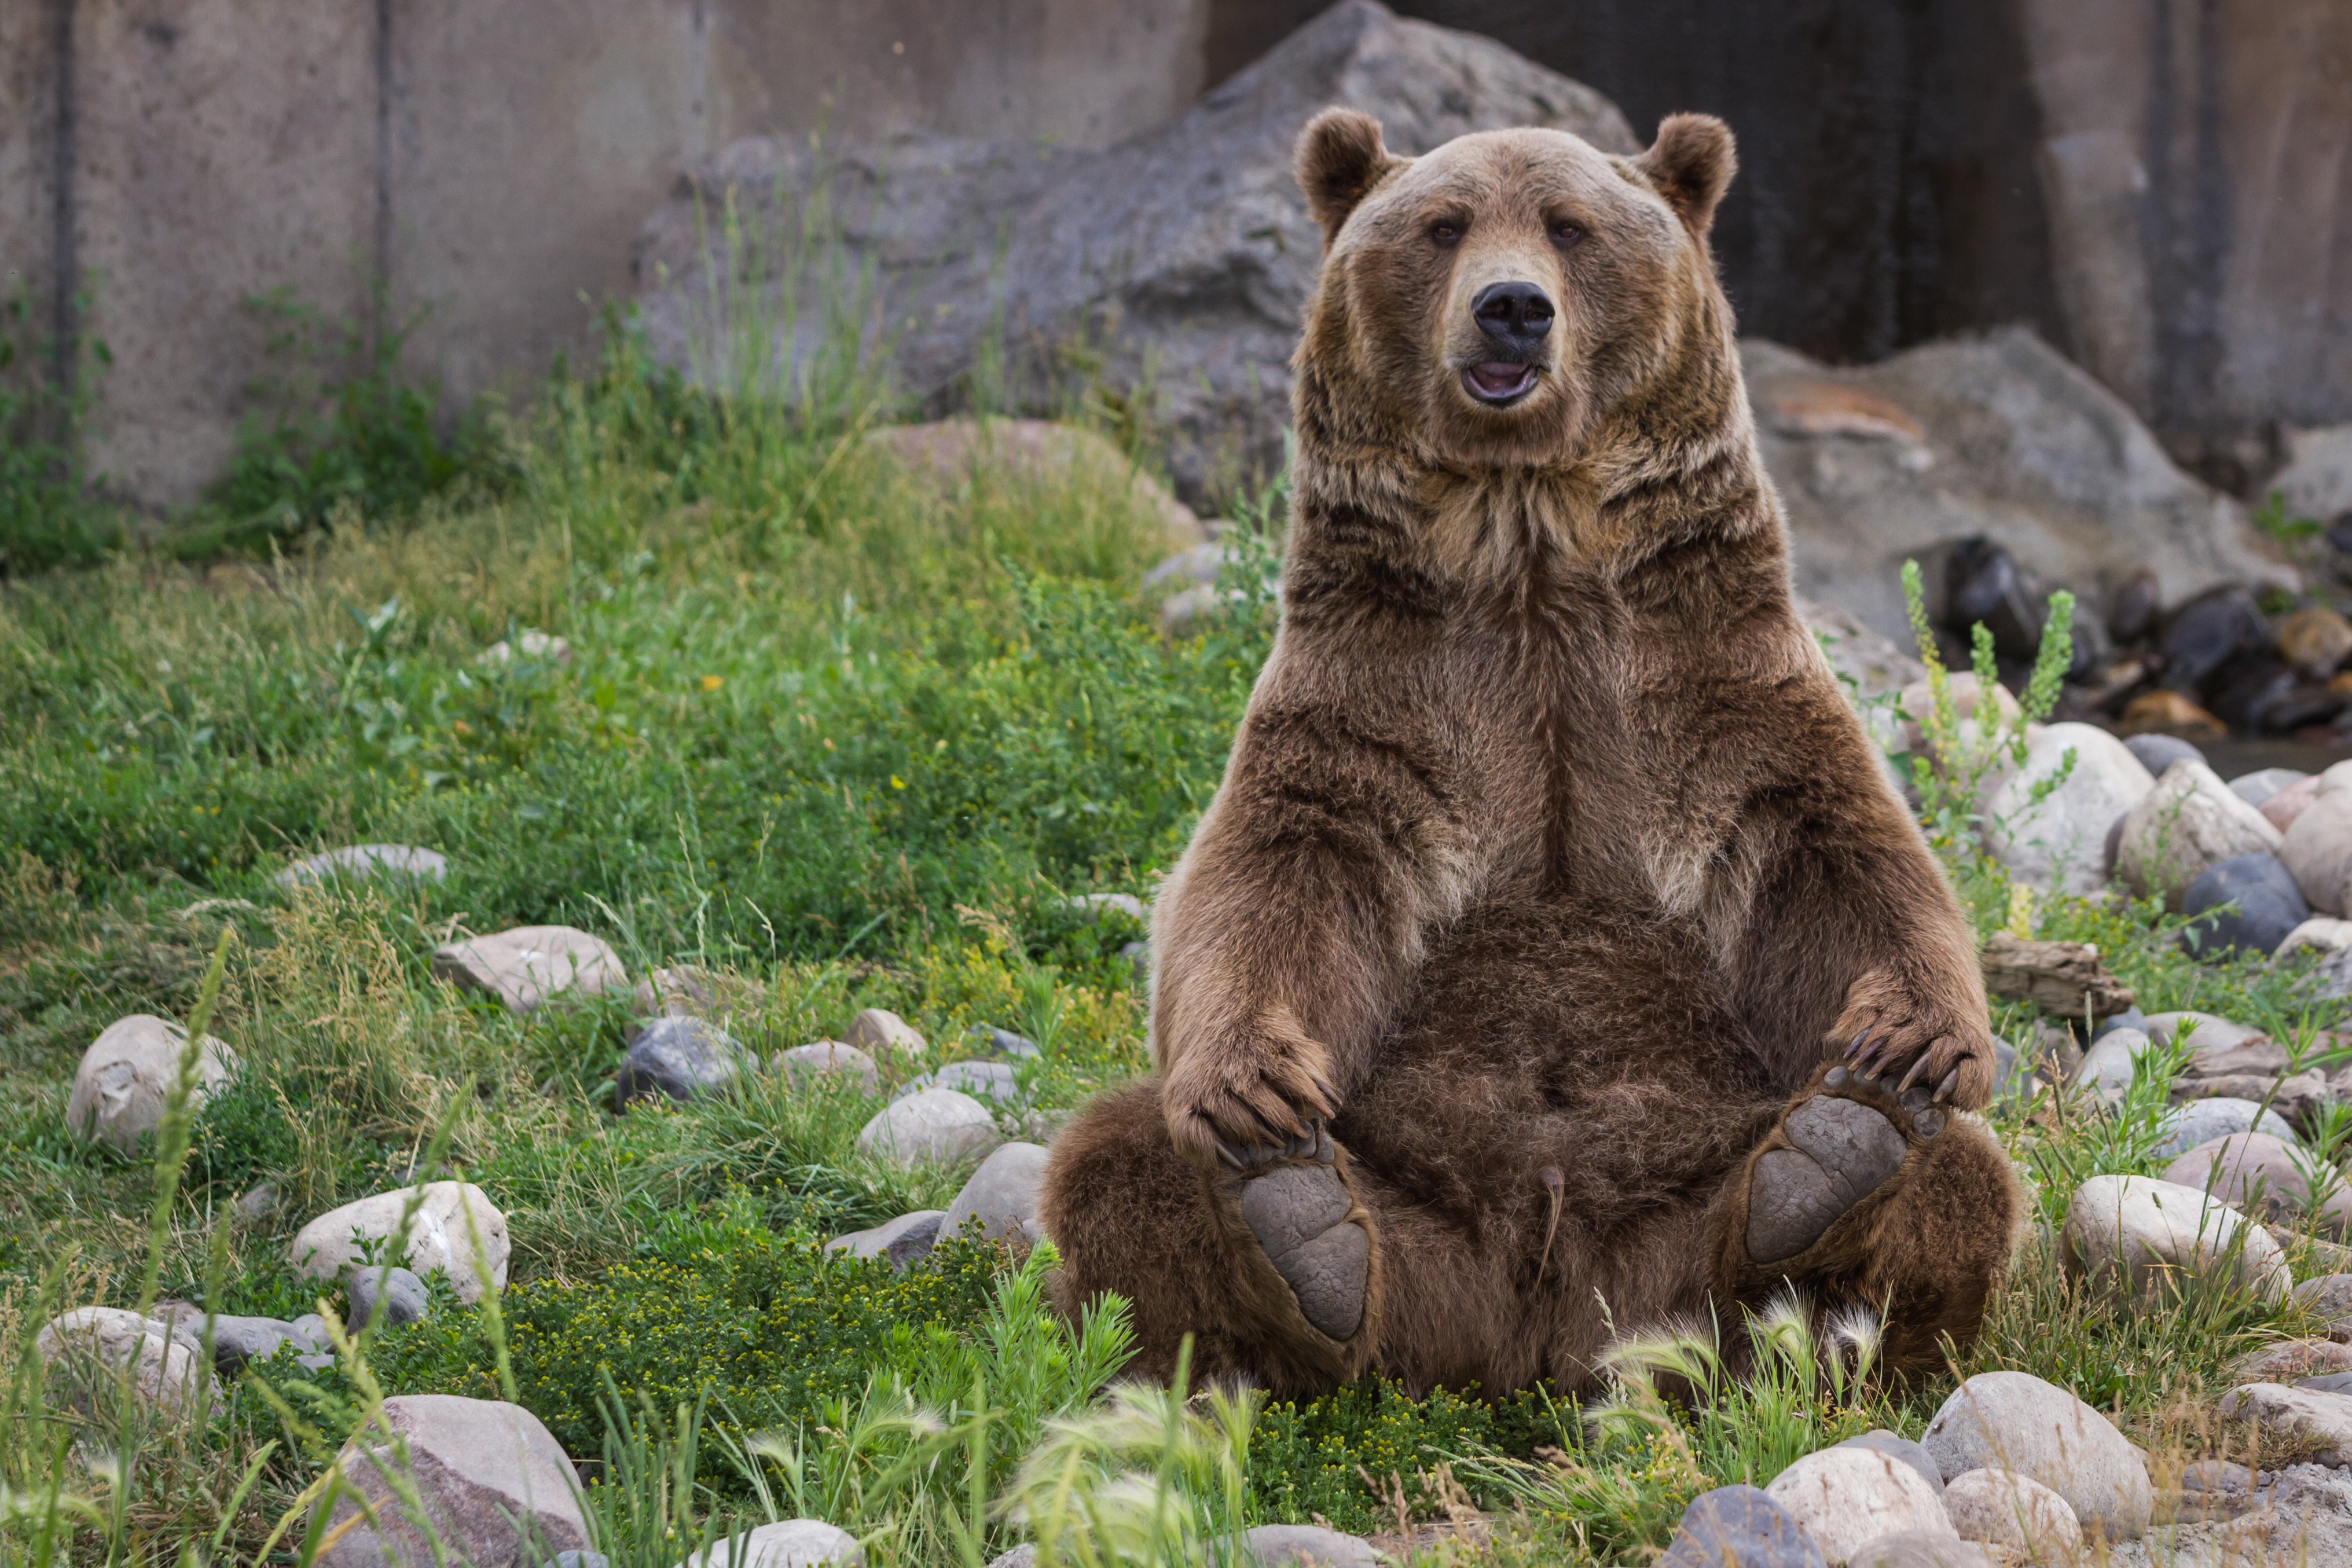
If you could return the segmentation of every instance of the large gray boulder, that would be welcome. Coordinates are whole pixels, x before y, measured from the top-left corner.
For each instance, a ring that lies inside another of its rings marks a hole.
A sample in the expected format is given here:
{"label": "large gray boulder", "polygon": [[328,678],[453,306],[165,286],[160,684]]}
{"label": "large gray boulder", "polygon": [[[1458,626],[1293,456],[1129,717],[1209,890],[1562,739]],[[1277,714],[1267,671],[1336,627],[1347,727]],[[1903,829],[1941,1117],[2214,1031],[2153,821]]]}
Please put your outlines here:
{"label": "large gray boulder", "polygon": [[[358,1522],[317,1558],[322,1568],[436,1568],[444,1560],[493,1568],[542,1563],[558,1552],[585,1549],[590,1543],[571,1462],[562,1447],[534,1415],[516,1405],[439,1394],[389,1397],[383,1405],[383,1421],[405,1447],[406,1466],[383,1429],[370,1427],[346,1444],[339,1458],[343,1473],[367,1503],[375,1523]],[[337,1493],[331,1506],[330,1533],[361,1511],[352,1498]]]}
{"label": "large gray boulder", "polygon": [[[1171,472],[1188,499],[1279,465],[1292,382],[1287,366],[1320,257],[1320,236],[1292,176],[1292,146],[1305,122],[1327,105],[1347,104],[1380,118],[1391,150],[1417,154],[1468,131],[1528,125],[1566,129],[1614,153],[1639,149],[1623,116],[1601,95],[1484,38],[1398,17],[1372,0],[1344,0],[1171,120],[1099,152],[1027,142],[993,144],[913,131],[890,137],[761,137],[731,143],[693,169],[642,228],[635,259],[646,325],[658,355],[722,384],[740,373],[727,324],[758,318],[778,325],[767,352],[804,366],[824,340],[828,285],[870,267],[869,347],[889,339],[899,385],[940,411],[1001,329],[1013,402],[1048,406],[1073,345],[1089,345],[1108,383],[1151,389],[1150,422],[1170,432]],[[791,265],[802,200],[821,192],[839,241],[822,267]],[[746,238],[732,256],[719,215],[731,192]],[[754,280],[760,301],[712,288],[711,277]],[[786,287],[797,290],[797,309],[775,308]]]}
{"label": "large gray boulder", "polygon": [[2103,589],[2149,569],[2168,606],[2222,580],[2293,583],[2296,575],[2265,545],[2240,505],[2180,471],[2126,403],[2023,327],[1927,344],[1864,368],[1832,368],[1777,344],[1749,340],[1740,349],[1766,463],[1786,507],[1800,593],[1840,604],[1890,639],[1909,643],[1898,570],[1907,558],[1933,567],[1936,545],[1965,537],[1990,537],[2046,583],[2072,588],[2083,601],[2077,624],[2104,609]]}

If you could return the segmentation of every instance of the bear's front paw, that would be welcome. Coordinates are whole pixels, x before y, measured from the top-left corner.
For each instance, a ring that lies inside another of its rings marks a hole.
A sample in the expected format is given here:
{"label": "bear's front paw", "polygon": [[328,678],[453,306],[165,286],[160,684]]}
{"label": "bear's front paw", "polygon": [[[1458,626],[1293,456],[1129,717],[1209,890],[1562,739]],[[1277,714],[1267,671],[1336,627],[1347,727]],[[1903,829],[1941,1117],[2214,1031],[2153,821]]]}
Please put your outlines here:
{"label": "bear's front paw", "polygon": [[1927,1001],[1900,978],[1882,973],[1865,977],[1851,988],[1844,1011],[1828,1037],[1832,1052],[1866,1079],[1891,1078],[1896,1092],[1924,1084],[1935,1100],[1973,1110],[1990,1103],[1996,1061],[1987,1019],[1980,1014],[1965,1014],[1948,1004]]}
{"label": "bear's front paw", "polygon": [[1203,1165],[1214,1160],[1235,1171],[1260,1165],[1304,1138],[1311,1148],[1318,1123],[1337,1114],[1339,1096],[1331,1086],[1327,1054],[1318,1044],[1293,1028],[1253,1030],[1245,1039],[1199,1042],[1181,1055],[1164,1071],[1162,1100],[1171,1137],[1179,1151]]}

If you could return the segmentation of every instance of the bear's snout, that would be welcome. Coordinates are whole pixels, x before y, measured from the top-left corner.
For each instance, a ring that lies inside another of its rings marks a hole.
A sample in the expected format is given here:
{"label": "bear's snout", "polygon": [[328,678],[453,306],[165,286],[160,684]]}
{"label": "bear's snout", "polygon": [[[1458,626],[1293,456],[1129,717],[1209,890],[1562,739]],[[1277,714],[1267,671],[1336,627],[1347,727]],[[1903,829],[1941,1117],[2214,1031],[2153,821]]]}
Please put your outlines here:
{"label": "bear's snout", "polygon": [[1472,314],[1491,346],[1522,362],[1533,355],[1551,329],[1555,312],[1552,301],[1539,287],[1523,280],[1494,283],[1480,290],[1472,302]]}
{"label": "bear's snout", "polygon": [[1471,302],[1471,314],[1483,338],[1483,358],[1462,371],[1465,388],[1476,401],[1493,407],[1509,406],[1528,394],[1537,381],[1539,351],[1553,325],[1554,303],[1540,287],[1524,280],[1492,283],[1479,290]]}

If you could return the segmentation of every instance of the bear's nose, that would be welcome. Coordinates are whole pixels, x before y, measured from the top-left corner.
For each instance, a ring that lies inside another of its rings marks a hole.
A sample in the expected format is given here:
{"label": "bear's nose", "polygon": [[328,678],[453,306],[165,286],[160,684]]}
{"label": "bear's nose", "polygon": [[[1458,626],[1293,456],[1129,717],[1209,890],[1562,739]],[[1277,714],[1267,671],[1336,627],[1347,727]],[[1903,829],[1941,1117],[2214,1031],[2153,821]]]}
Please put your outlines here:
{"label": "bear's nose", "polygon": [[1522,281],[1496,283],[1481,290],[1473,299],[1472,312],[1486,336],[1498,346],[1522,353],[1529,352],[1547,336],[1554,317],[1554,307],[1545,293],[1536,285]]}

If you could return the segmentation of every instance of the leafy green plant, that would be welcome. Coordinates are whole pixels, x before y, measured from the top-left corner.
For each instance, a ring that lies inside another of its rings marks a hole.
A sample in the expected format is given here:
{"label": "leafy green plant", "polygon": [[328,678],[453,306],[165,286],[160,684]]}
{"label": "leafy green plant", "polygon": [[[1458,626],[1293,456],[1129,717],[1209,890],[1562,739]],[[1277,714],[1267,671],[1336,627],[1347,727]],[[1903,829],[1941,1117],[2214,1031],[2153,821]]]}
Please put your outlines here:
{"label": "leafy green plant", "polygon": [[1391,1497],[1442,1464],[1475,1452],[1527,1459],[1539,1445],[1561,1442],[1563,1415],[1539,1393],[1524,1392],[1494,1403],[1441,1386],[1416,1399],[1391,1380],[1373,1376],[1317,1399],[1270,1402],[1259,1415],[1251,1449],[1252,1513],[1265,1520],[1304,1523],[1321,1516],[1344,1530],[1366,1533],[1394,1523]]}
{"label": "leafy green plant", "polygon": [[[931,1343],[932,1332],[966,1330],[980,1319],[992,1295],[995,1249],[960,1239],[943,1241],[925,1269],[895,1275],[887,1264],[829,1252],[819,1243],[746,1228],[687,1259],[634,1260],[615,1264],[595,1281],[535,1281],[510,1288],[502,1303],[513,1375],[522,1400],[573,1451],[593,1452],[599,1441],[607,1379],[632,1408],[647,1399],[657,1411],[707,1399],[715,1424],[740,1435],[809,1419],[829,1401],[857,1397],[878,1370],[898,1365]],[[383,1378],[401,1391],[481,1391],[493,1384],[488,1344],[478,1326],[462,1322],[435,1327],[429,1319],[386,1345],[377,1358]],[[701,1458],[708,1476],[724,1474],[724,1456],[706,1444]]]}
{"label": "leafy green plant", "polygon": [[2263,503],[2252,510],[2252,520],[2263,533],[2284,544],[2315,538],[2321,533],[2323,525],[2315,518],[2291,515],[2283,491],[2272,489]]}
{"label": "leafy green plant", "polygon": [[[1918,563],[1906,561],[1901,577],[1907,610],[1927,670],[1927,712],[1907,716],[1922,728],[1927,755],[1909,758],[1908,779],[1920,796],[1920,816],[1937,850],[1950,862],[1977,862],[1983,859],[1982,797],[1989,778],[2002,766],[2021,766],[2027,758],[2027,727],[2045,721],[2054,706],[2072,656],[2073,595],[2062,590],[2052,594],[2032,674],[2013,713],[2002,708],[1992,633],[1980,622],[1972,628],[1972,670],[1977,695],[1972,713],[1963,720],[1927,615]],[[2064,783],[2074,762],[2070,752],[2063,766],[2038,783],[2029,804],[2036,804]]]}

